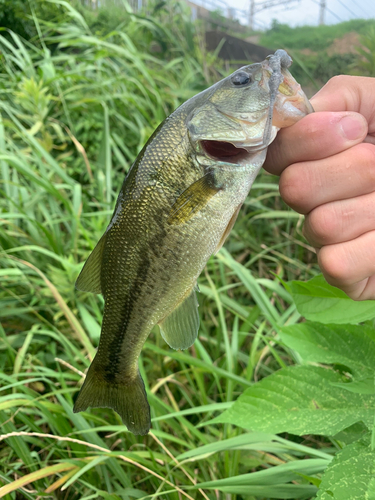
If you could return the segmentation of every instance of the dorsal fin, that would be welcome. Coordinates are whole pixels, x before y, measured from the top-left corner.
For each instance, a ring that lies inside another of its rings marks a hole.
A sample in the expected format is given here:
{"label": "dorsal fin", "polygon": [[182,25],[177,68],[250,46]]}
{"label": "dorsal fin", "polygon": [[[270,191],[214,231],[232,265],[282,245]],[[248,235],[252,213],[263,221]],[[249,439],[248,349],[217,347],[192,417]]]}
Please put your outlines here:
{"label": "dorsal fin", "polygon": [[101,238],[92,252],[88,258],[76,281],[75,286],[78,290],[94,293],[98,294],[101,293],[101,282],[100,278],[101,270],[101,265],[103,253],[104,245],[105,247],[106,233]]}
{"label": "dorsal fin", "polygon": [[170,347],[174,349],[187,349],[193,344],[197,337],[200,321],[198,311],[198,302],[196,297],[195,286],[189,295],[189,296],[180,303],[174,311],[161,322],[159,323],[161,335]]}

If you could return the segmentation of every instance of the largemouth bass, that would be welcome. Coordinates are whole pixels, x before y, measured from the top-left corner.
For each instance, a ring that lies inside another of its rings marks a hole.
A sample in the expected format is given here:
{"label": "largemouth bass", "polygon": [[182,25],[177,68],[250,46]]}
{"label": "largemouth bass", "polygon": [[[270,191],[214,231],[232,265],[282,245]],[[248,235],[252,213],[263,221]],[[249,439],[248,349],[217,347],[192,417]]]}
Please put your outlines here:
{"label": "largemouth bass", "polygon": [[209,257],[220,249],[233,226],[242,205],[256,176],[265,160],[267,148],[280,128],[291,125],[313,110],[307,99],[288,69],[292,61],[285,51],[279,50],[263,62],[246,66],[184,103],[157,128],[134,162],[123,184],[109,225],[85,264],[76,282],[77,290],[103,294],[105,301],[104,313],[99,347],[74,406],[74,412],[84,411],[89,407],[109,407],[118,412],[127,428],[135,434],[147,434],[150,428],[150,410],[143,382],[138,369],[138,360],[142,347],[154,325],[158,324],[164,340],[174,349],[186,349],[194,343],[199,329],[198,303],[196,296],[196,282]]}

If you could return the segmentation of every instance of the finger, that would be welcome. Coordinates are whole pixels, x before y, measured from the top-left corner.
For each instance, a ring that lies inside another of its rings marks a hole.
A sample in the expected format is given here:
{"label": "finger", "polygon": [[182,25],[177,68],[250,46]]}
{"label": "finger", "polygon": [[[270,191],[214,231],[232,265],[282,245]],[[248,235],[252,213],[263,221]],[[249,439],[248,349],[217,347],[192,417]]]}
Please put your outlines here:
{"label": "finger", "polygon": [[294,164],[285,169],[281,176],[279,187],[282,198],[291,208],[300,213],[307,214],[320,205],[339,200],[343,200],[370,193],[375,190],[375,146],[361,143],[346,151],[326,159],[316,161],[299,163]]}
{"label": "finger", "polygon": [[375,79],[368,77],[360,77],[344,75],[340,75],[332,78],[327,83],[311,100],[312,105],[316,111],[354,111],[359,113],[364,116],[368,124],[368,134],[364,141],[375,144],[375,101],[369,97],[375,95]]}
{"label": "finger", "polygon": [[325,245],[330,245],[352,240],[365,233],[375,229],[375,191],[369,194],[345,200],[336,201],[319,206],[311,211],[306,217],[303,229],[304,236],[313,247],[319,248]]}
{"label": "finger", "polygon": [[344,75],[340,75],[332,78],[313,97],[311,101],[315,111],[353,111],[359,113],[364,116],[366,120],[370,125],[369,133],[375,133],[375,102],[373,105],[369,96],[375,95],[375,79],[370,77],[360,77]]}
{"label": "finger", "polygon": [[[328,283],[341,289],[352,298],[358,300],[362,300],[366,298],[375,298],[368,296],[375,291],[374,283],[375,269],[374,249],[375,245],[375,231],[370,231],[351,241],[338,244],[325,246],[317,252],[319,265]],[[369,278],[371,278],[371,287],[369,282]]]}
{"label": "finger", "polygon": [[289,165],[297,162],[315,160],[331,156],[347,149],[363,141],[367,134],[367,123],[364,117],[358,113],[348,112],[339,113],[321,112],[308,115],[292,126],[281,130],[274,142],[270,145],[264,167],[268,171],[278,175]]}

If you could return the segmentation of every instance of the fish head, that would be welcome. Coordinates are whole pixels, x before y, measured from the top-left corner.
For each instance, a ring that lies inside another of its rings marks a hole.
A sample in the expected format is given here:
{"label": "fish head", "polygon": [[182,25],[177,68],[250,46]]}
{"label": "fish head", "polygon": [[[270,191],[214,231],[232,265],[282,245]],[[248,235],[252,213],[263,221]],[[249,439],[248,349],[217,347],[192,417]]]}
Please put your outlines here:
{"label": "fish head", "polygon": [[235,164],[248,162],[250,158],[261,151],[265,152],[280,128],[289,126],[314,110],[300,86],[288,70],[292,60],[284,50],[279,50],[261,63],[257,63],[242,67],[210,88],[199,96],[195,107],[188,117],[187,124],[190,140],[198,155],[208,156],[212,159]]}

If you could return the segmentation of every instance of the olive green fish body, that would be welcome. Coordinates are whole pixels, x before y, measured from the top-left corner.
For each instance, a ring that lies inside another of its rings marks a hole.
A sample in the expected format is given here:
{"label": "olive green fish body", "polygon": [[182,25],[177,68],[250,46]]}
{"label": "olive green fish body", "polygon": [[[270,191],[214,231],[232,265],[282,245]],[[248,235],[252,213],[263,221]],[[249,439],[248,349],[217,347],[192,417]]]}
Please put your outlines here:
{"label": "olive green fish body", "polygon": [[[124,182],[109,226],[85,265],[77,281],[77,289],[103,293],[105,303],[102,330],[97,354],[90,368],[75,404],[74,411],[83,411],[89,406],[111,407],[116,410],[133,434],[146,434],[150,426],[150,413],[143,382],[138,371],[138,360],[142,347],[154,325],[159,324],[164,339],[175,349],[186,349],[195,341],[199,325],[195,287],[197,279],[210,256],[218,250],[229,232],[257,174],[265,159],[267,145],[276,133],[269,122],[269,107],[272,100],[272,92],[267,86],[267,74],[273,72],[266,63],[244,67],[256,84],[244,94],[239,94],[235,78],[247,79],[238,72],[186,102],[159,126],[139,155]],[[268,133],[265,145],[263,133]],[[275,95],[280,82],[276,82]]]}

